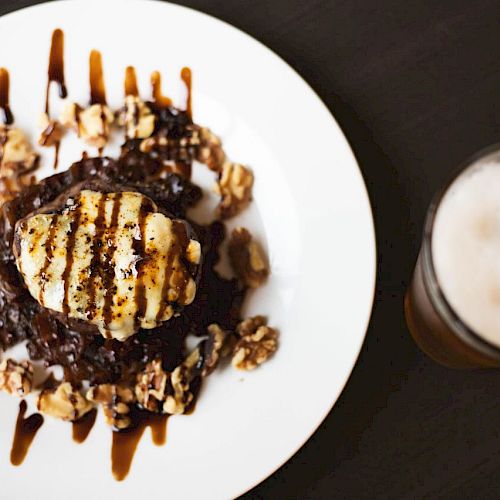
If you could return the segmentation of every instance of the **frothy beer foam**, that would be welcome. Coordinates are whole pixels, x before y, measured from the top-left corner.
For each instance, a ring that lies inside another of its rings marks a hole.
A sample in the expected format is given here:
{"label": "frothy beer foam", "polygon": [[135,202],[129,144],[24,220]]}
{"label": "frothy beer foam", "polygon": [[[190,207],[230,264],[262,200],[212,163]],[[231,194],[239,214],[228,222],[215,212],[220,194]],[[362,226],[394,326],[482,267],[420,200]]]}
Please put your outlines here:
{"label": "frothy beer foam", "polygon": [[490,156],[459,175],[444,196],[437,212],[434,224],[432,240],[432,256],[437,279],[448,302],[464,323],[479,335],[500,347],[500,156],[494,157]]}

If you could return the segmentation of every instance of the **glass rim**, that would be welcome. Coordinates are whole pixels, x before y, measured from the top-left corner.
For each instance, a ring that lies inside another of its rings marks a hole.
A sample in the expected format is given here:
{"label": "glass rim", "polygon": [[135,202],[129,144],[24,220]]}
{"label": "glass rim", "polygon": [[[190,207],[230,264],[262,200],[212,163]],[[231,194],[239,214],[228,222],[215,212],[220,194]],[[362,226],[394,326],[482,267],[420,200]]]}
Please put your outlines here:
{"label": "glass rim", "polygon": [[500,142],[486,147],[473,154],[460,164],[450,177],[434,196],[427,211],[424,226],[422,245],[423,283],[432,304],[443,321],[463,342],[483,354],[500,362],[500,346],[489,341],[477,333],[463,321],[448,301],[439,284],[434,266],[432,254],[432,241],[434,225],[438,209],[444,197],[450,188],[459,177],[479,162],[496,153],[500,155]]}

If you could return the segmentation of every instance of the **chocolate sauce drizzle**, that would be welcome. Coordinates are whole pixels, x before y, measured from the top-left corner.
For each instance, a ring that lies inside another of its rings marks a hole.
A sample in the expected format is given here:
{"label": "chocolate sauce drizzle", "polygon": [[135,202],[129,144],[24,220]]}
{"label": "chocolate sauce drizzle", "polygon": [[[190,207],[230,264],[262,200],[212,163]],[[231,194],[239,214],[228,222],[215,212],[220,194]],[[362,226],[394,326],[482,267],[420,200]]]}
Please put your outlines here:
{"label": "chocolate sauce drizzle", "polygon": [[6,68],[0,68],[0,108],[2,111],[2,120],[5,125],[9,125],[13,123],[14,118],[9,105],[9,74]]}
{"label": "chocolate sauce drizzle", "polygon": [[54,249],[54,240],[57,234],[59,215],[55,214],[51,220],[50,226],[49,226],[47,238],[44,245],[45,247],[45,258],[44,263],[40,270],[39,274],[39,278],[41,282],[41,285],[38,298],[40,303],[44,306],[44,298],[45,284],[48,279],[46,275],[51,263]]}
{"label": "chocolate sauce drizzle", "polygon": [[78,205],[75,209],[69,232],[67,233],[66,248],[66,265],[61,278],[64,288],[64,295],[62,305],[63,313],[68,315],[69,309],[69,280],[74,260],[73,252],[76,242],[76,234],[79,224],[81,213],[81,207]]}
{"label": "chocolate sauce drizzle", "polygon": [[46,88],[45,113],[50,116],[50,108],[49,98],[51,82],[54,82],[58,85],[59,95],[62,99],[67,97],[67,88],[65,84],[64,67],[64,33],[60,28],[53,31],[49,58],[48,75],[48,80]]}
{"label": "chocolate sauce drizzle", "polygon": [[161,75],[158,71],[154,71],[151,75],[152,97],[155,104],[159,107],[167,107],[172,105],[172,100],[162,94],[161,85]]}
{"label": "chocolate sauce drizzle", "polygon": [[[103,285],[104,293],[105,293],[103,311],[103,320],[105,325],[109,325],[112,320],[112,307],[114,290],[113,288],[113,284],[115,276],[115,271],[113,259],[116,251],[116,244],[114,236],[113,238],[108,238],[108,243],[106,246],[106,252],[104,260]],[[114,198],[109,228],[116,229],[118,223],[118,219],[121,206],[122,193],[117,193]],[[116,234],[116,232],[112,230],[112,234]]]}
{"label": "chocolate sauce drizzle", "polygon": [[166,440],[166,434],[167,422],[169,415],[145,414],[141,414],[135,427],[120,431],[113,432],[111,457],[112,472],[116,480],[121,481],[128,475],[138,444],[147,427],[151,428],[152,439],[154,444],[158,446],[165,444]]}
{"label": "chocolate sauce drizzle", "polygon": [[78,420],[72,423],[72,437],[75,442],[79,444],[83,443],[87,438],[91,431],[95,423],[96,418],[97,414],[97,410],[93,409]]}
{"label": "chocolate sauce drizzle", "polygon": [[192,119],[192,73],[190,67],[184,67],[181,71],[181,78],[185,84],[187,89],[186,108],[186,112],[188,116]]}
{"label": "chocolate sauce drizzle", "polygon": [[102,57],[100,52],[96,50],[92,50],[89,59],[89,73],[90,95],[90,104],[93,105],[95,104],[106,105],[106,95],[102,63]]}
{"label": "chocolate sauce drizzle", "polygon": [[135,287],[135,300],[137,307],[135,319],[136,328],[138,328],[141,320],[145,315],[147,304],[146,290],[144,282],[144,268],[143,266],[146,255],[146,247],[145,226],[147,213],[148,209],[151,209],[151,204],[144,199],[140,208],[138,219],[138,224],[140,239],[134,239],[132,247],[135,254],[139,260],[136,262],[137,276]]}
{"label": "chocolate sauce drizzle", "polygon": [[101,194],[98,204],[96,218],[94,222],[96,231],[92,244],[91,251],[92,258],[90,263],[89,276],[87,282],[87,291],[88,301],[86,310],[88,319],[90,320],[95,317],[96,309],[96,300],[97,286],[96,279],[101,263],[101,253],[104,244],[103,237],[105,230],[105,207],[106,195]]}
{"label": "chocolate sauce drizzle", "polygon": [[11,464],[17,466],[23,462],[34,438],[44,421],[43,416],[37,413],[32,414],[28,418],[24,418],[27,410],[27,404],[23,399],[20,403],[13,442],[10,455]]}
{"label": "chocolate sauce drizzle", "polygon": [[131,95],[132,96],[138,97],[139,94],[136,75],[135,68],[131,66],[128,66],[125,71],[124,90],[124,95],[127,96]]}
{"label": "chocolate sauce drizzle", "polygon": [[[60,98],[66,98],[68,94],[65,82],[64,69],[64,32],[60,29],[55,29],[52,35],[48,69],[48,78],[46,87],[45,106],[45,112],[50,121],[50,87],[52,82],[57,83]],[[40,145],[45,146],[53,142],[54,150],[54,160],[53,165],[55,171],[57,168],[59,159],[60,141],[52,139],[52,135],[58,133],[56,129],[56,122],[43,131]]]}
{"label": "chocolate sauce drizzle", "polygon": [[[107,105],[103,70],[101,53],[96,50],[92,50],[89,59],[89,73],[90,95],[90,105],[98,104],[102,106]],[[101,109],[101,119],[104,123],[105,119],[104,110]],[[98,150],[99,156],[102,156],[103,149],[101,146]],[[77,109],[76,116],[77,114],[77,122],[79,122],[79,114],[81,110]]]}

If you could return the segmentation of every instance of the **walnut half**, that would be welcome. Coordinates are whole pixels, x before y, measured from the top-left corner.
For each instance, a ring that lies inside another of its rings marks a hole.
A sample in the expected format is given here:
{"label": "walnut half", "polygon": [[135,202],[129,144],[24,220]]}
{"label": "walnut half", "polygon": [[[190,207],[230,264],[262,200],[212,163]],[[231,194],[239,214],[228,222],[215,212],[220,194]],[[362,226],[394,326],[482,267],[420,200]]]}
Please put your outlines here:
{"label": "walnut half", "polygon": [[252,197],[252,190],[254,179],[252,171],[242,165],[227,161],[223,164],[216,187],[217,192],[221,195],[221,200],[217,208],[218,215],[223,219],[228,219],[238,214],[246,208],[250,202]]}
{"label": "walnut half", "polygon": [[33,368],[32,364],[28,361],[17,362],[11,359],[5,359],[0,364],[0,388],[11,394],[23,397],[30,393],[32,388]]}
{"label": "walnut half", "polygon": [[90,388],[87,393],[87,399],[95,403],[101,404],[103,408],[103,412],[107,423],[117,429],[124,429],[130,426],[131,420],[128,415],[130,411],[130,405],[135,402],[135,396],[133,390],[126,386],[111,384],[101,384]]}
{"label": "walnut half", "polygon": [[200,143],[197,152],[196,159],[200,162],[206,164],[209,169],[216,172],[220,172],[226,160],[226,156],[222,147],[222,143],[219,137],[214,134],[211,130],[205,127],[199,128],[199,135]]}
{"label": "walnut half", "polygon": [[125,104],[118,114],[118,125],[126,127],[125,128],[126,137],[132,139],[143,139],[151,136],[154,130],[155,124],[155,116],[145,102],[140,99],[138,96],[128,95],[125,98]]}
{"label": "walnut half", "polygon": [[184,413],[193,399],[193,395],[190,389],[190,384],[194,377],[193,369],[200,359],[200,353],[198,348],[193,351],[183,363],[175,368],[170,377],[170,383],[172,389],[166,397],[163,407],[164,412],[175,415]]}
{"label": "walnut half", "polygon": [[41,392],[38,398],[37,407],[41,412],[60,419],[71,421],[77,420],[87,413],[93,408],[93,404],[86,399],[81,393],[68,382],[63,382],[54,389],[46,389]]}
{"label": "walnut half", "polygon": [[277,331],[267,325],[266,319],[262,316],[256,316],[245,320],[238,325],[237,332],[240,338],[235,345],[233,352],[232,364],[235,368],[243,370],[252,370],[267,360],[277,349]]}
{"label": "walnut half", "polygon": [[262,250],[258,244],[252,238],[252,236],[248,230],[242,227],[238,227],[232,231],[231,237],[228,246],[229,257],[233,271],[243,284],[251,288],[255,288],[261,285],[266,279],[269,273],[268,267]]}
{"label": "walnut half", "polygon": [[111,111],[108,106],[101,104],[95,104],[83,109],[78,104],[70,102],[65,105],[61,114],[60,120],[63,126],[73,129],[87,144],[98,148],[102,148],[107,144],[110,133],[110,127],[114,120],[114,115]]}

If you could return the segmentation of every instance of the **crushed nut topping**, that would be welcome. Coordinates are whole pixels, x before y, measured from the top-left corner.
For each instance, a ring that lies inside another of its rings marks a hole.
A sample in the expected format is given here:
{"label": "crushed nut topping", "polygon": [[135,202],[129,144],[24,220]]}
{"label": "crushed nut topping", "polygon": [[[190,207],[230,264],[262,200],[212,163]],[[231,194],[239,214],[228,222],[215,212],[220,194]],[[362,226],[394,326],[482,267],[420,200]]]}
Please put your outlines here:
{"label": "crushed nut topping", "polygon": [[38,144],[45,147],[48,147],[56,145],[60,142],[64,133],[64,129],[61,123],[56,120],[50,119],[47,113],[43,113],[39,119],[39,127],[42,131],[38,140]]}
{"label": "crushed nut topping", "polygon": [[[184,413],[186,409],[193,399],[193,395],[190,391],[191,373],[191,367],[183,363],[174,369],[171,375],[170,381],[173,393],[168,395],[165,400],[163,407],[164,412],[175,415]],[[196,363],[199,358],[199,351],[195,350],[192,354],[196,354]],[[191,355],[188,359],[193,357]]]}
{"label": "crushed nut topping", "polygon": [[237,329],[237,333],[240,337],[234,348],[232,361],[232,365],[236,368],[242,370],[252,370],[267,360],[277,349],[277,331],[267,325],[266,319],[262,316],[256,316],[245,320],[238,325]]}
{"label": "crushed nut topping", "polygon": [[30,170],[35,164],[38,157],[28,139],[22,130],[16,128],[12,128],[4,125],[0,125],[0,176],[10,176],[13,172],[18,173],[22,171]]}
{"label": "crushed nut topping", "polygon": [[28,175],[37,167],[38,156],[34,151],[26,136],[20,129],[12,128],[4,125],[0,125],[0,205],[12,199],[15,195],[34,182],[35,178],[33,175]]}
{"label": "crushed nut topping", "polygon": [[163,135],[156,135],[145,139],[141,142],[140,147],[141,152],[150,154],[154,156],[159,155],[163,156],[166,159],[173,159],[180,162],[185,161],[191,161],[196,155],[197,150],[200,143],[199,135],[197,129],[193,128],[190,132],[192,134],[188,137],[176,138],[170,138]]}
{"label": "crushed nut topping", "polygon": [[127,138],[134,139],[138,138],[142,139],[150,137],[154,130],[155,124],[155,116],[147,105],[139,97],[131,95],[127,95],[125,99],[125,105],[118,115],[118,126],[124,126]]}
{"label": "crushed nut topping", "polygon": [[136,402],[142,407],[153,412],[165,412],[171,414],[182,414],[193,400],[193,396],[190,385],[196,377],[209,375],[217,366],[222,348],[227,334],[215,323],[207,327],[208,337],[178,366],[171,373],[164,371],[160,359],[147,364],[145,368],[137,377],[137,383],[135,387]]}
{"label": "crushed nut topping", "polygon": [[76,421],[91,410],[94,405],[86,399],[81,393],[68,382],[63,382],[53,389],[46,389],[41,392],[38,398],[37,405],[39,411],[57,418],[70,421]]}
{"label": "crushed nut topping", "polygon": [[222,168],[216,188],[217,192],[221,195],[221,200],[217,208],[218,215],[223,219],[228,219],[240,213],[243,209],[247,207],[252,197],[252,190],[254,178],[252,172],[245,167],[239,164],[226,161]]}
{"label": "crushed nut topping", "polygon": [[117,429],[123,429],[129,427],[131,423],[131,419],[128,415],[130,411],[130,407],[135,401],[135,396],[133,390],[126,386],[111,384],[101,384],[90,388],[86,395],[88,400],[102,405],[105,418],[107,423]]}
{"label": "crushed nut topping", "polygon": [[221,172],[226,161],[226,156],[222,146],[221,140],[212,132],[208,128],[200,127],[194,124],[187,127],[189,133],[187,137],[177,138],[167,137],[164,135],[156,135],[152,137],[148,137],[141,142],[140,146],[140,150],[145,153],[153,154],[159,154],[178,161],[190,161],[194,159],[205,164],[212,170],[216,172]]}
{"label": "crushed nut topping", "polygon": [[62,112],[61,117],[61,122],[65,127],[73,129],[88,145],[99,148],[103,148],[108,142],[110,131],[110,126],[114,120],[114,116],[108,106],[101,104],[95,104],[83,109],[77,103],[67,103]]}
{"label": "crushed nut topping", "polygon": [[203,357],[201,351],[204,342],[201,342],[199,346],[191,352],[187,358],[178,366],[174,370],[171,374],[170,379],[170,386],[167,390],[167,395],[163,407],[164,413],[175,414],[181,414],[185,412],[189,405],[193,400],[194,396],[190,389],[191,384],[195,378],[201,375],[201,371],[203,362]]}
{"label": "crushed nut topping", "polygon": [[28,361],[17,362],[11,359],[5,359],[0,364],[0,389],[4,390],[11,394],[23,397],[30,393],[32,388],[33,370],[32,364]]}
{"label": "crushed nut topping", "polygon": [[221,171],[226,160],[226,156],[222,147],[222,143],[219,137],[214,134],[210,129],[203,127],[199,129],[200,144],[197,153],[196,159],[202,163],[206,164],[208,168],[219,173]]}
{"label": "crushed nut topping", "polygon": [[232,231],[231,237],[228,246],[228,252],[231,265],[233,270],[242,283],[248,287],[255,288],[263,284],[269,274],[269,270],[261,247],[252,239],[252,236],[248,230],[242,227],[238,227]]}
{"label": "crushed nut topping", "polygon": [[155,413],[161,411],[165,396],[166,385],[169,374],[163,370],[161,360],[156,360],[147,364],[145,368],[137,377],[137,383],[135,387],[135,394],[139,405],[144,408]]}

